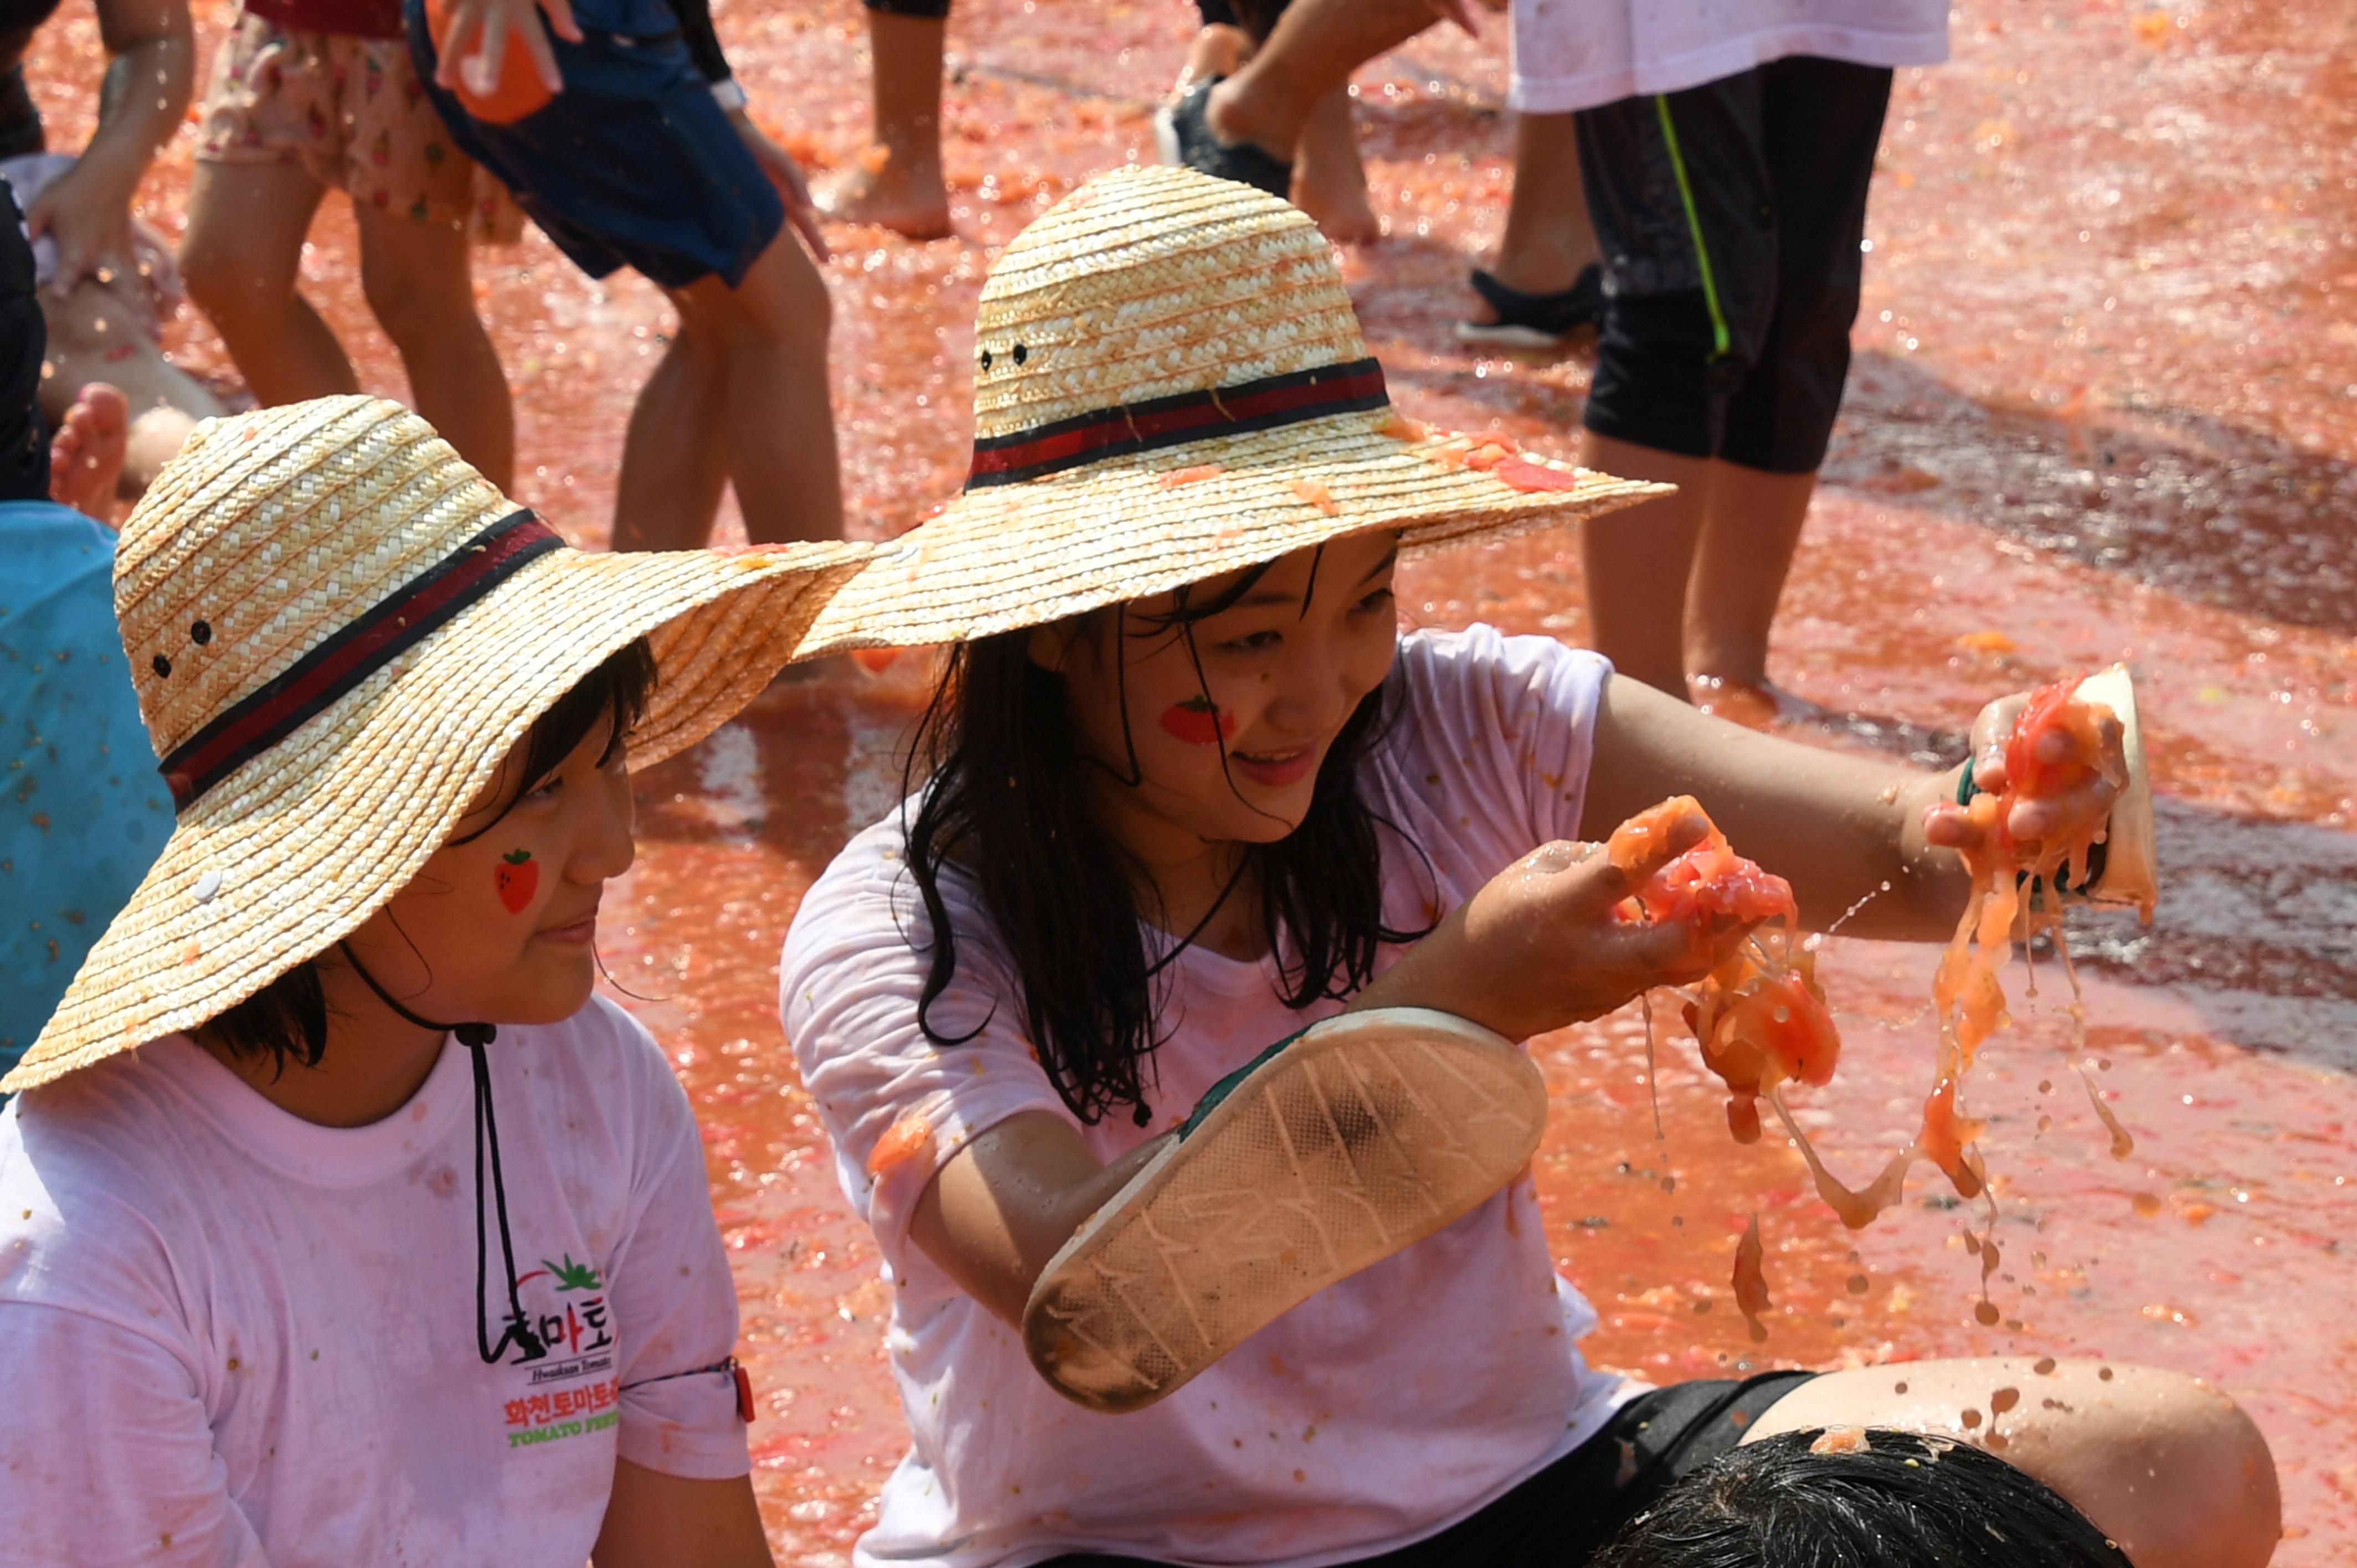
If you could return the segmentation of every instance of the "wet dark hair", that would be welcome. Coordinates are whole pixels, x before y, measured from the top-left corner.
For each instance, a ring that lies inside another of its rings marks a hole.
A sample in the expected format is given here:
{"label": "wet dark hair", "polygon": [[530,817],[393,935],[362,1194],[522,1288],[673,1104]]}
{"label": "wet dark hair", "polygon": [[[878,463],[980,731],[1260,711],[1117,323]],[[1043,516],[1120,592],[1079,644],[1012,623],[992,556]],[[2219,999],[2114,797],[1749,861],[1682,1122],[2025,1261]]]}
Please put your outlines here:
{"label": "wet dark hair", "polygon": [[[1086,768],[1104,766],[1082,752],[1062,678],[1031,661],[1028,629],[955,647],[907,754],[903,797],[915,794],[920,767],[931,778],[906,828],[908,863],[931,923],[930,963],[918,1010],[922,1033],[938,1047],[973,1038],[939,1030],[931,1013],[957,972],[955,937],[940,887],[952,875],[974,886],[1015,969],[1031,1045],[1065,1104],[1090,1124],[1123,1105],[1145,1126],[1157,1028],[1157,980],[1201,928],[1157,961],[1149,961],[1125,854],[1092,819],[1083,786]],[[1415,940],[1426,929],[1394,930],[1383,923],[1379,826],[1417,851],[1403,831],[1371,809],[1359,793],[1361,764],[1381,739],[1387,685],[1369,693],[1344,725],[1322,765],[1304,822],[1282,840],[1248,845],[1237,875],[1257,872],[1262,919],[1278,950],[1286,1006],[1350,996],[1371,980],[1379,945]],[[1181,588],[1169,613],[1144,622],[1123,606],[1094,613],[1082,624],[1121,660],[1129,637],[1168,631],[1193,650],[1192,626],[1232,607],[1266,574],[1264,564],[1199,605]],[[1135,747],[1125,731],[1129,783],[1138,781]]]}
{"label": "wet dark hair", "polygon": [[[612,722],[608,757],[643,715],[659,676],[647,639],[640,637],[616,651],[536,719],[527,733],[514,788],[489,823],[450,843],[468,843],[495,826],[520,798],[554,770],[605,721]],[[271,1058],[274,1075],[283,1074],[290,1059],[307,1069],[318,1066],[328,1040],[328,1009],[316,960],[307,960],[253,995],[197,1027],[194,1036],[246,1060]]]}
{"label": "wet dark hair", "polygon": [[1810,1451],[1821,1430],[1788,1432],[1739,1447],[1677,1482],[1650,1509],[1635,1517],[1591,1560],[1590,1568],[2133,1568],[2127,1556],[2082,1513],[2034,1477],[1984,1451],[1958,1442],[1879,1428],[1867,1430],[1865,1446],[1820,1454]]}

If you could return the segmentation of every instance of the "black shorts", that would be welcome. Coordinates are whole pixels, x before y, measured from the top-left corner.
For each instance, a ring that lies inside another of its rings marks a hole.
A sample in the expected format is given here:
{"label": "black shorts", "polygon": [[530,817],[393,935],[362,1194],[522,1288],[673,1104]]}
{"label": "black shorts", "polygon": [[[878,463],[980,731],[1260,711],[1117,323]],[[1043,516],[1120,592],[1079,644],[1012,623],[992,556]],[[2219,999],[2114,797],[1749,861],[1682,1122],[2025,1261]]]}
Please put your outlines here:
{"label": "black shorts", "polygon": [[1607,300],[1585,425],[1598,434],[1684,456],[1717,457],[1774,473],[1802,474],[1820,467],[1842,395],[1858,301],[1867,195],[1893,74],[1889,70],[1796,56],[1674,94],[1626,99],[1576,116],[1588,209],[1604,265]]}
{"label": "black shorts", "polygon": [[[1743,1380],[1695,1380],[1647,1391],[1621,1407],[1601,1431],[1566,1455],[1469,1517],[1423,1541],[1349,1564],[1347,1568],[1580,1568],[1631,1518],[1646,1509],[1679,1479],[1708,1465],[1738,1444],[1748,1427],[1781,1397],[1815,1373],[1777,1370]],[[1137,1568],[1147,1560],[1079,1553],[1054,1558],[1039,1568]]]}
{"label": "black shorts", "polygon": [[889,14],[936,19],[945,18],[949,14],[951,0],[864,0],[866,9]]}
{"label": "black shorts", "polygon": [[733,288],[780,232],[786,217],[778,192],[716,101],[681,32],[637,38],[588,29],[582,43],[548,37],[565,85],[544,107],[509,124],[479,123],[434,80],[436,59],[422,0],[404,0],[407,35],[420,82],[459,148],[510,188],[521,208],[586,274],[601,278],[628,264],[664,287],[681,288],[715,274]]}

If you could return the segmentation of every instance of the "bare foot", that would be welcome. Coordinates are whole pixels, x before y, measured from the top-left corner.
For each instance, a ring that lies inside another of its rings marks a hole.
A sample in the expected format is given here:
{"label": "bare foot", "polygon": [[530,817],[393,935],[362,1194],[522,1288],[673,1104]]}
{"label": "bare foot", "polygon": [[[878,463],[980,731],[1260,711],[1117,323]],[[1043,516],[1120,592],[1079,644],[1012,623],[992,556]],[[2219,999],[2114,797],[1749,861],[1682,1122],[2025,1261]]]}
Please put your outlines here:
{"label": "bare foot", "polygon": [[1340,243],[1369,243],[1382,238],[1382,225],[1370,201],[1366,173],[1358,150],[1349,94],[1346,87],[1326,95],[1313,109],[1297,145],[1292,200],[1314,220],[1329,239]]}
{"label": "bare foot", "polygon": [[816,196],[820,213],[829,220],[881,226],[914,240],[935,240],[952,234],[947,192],[939,166],[901,168],[887,148],[877,145],[860,156],[854,165]]}
{"label": "bare foot", "polygon": [[112,524],[117,485],[125,459],[129,408],[124,394],[111,384],[93,382],[85,385],[53,435],[51,449],[51,494],[54,500],[80,510],[100,521]]}
{"label": "bare foot", "polygon": [[1687,681],[1691,702],[1703,712],[1758,730],[1768,730],[1776,725],[1812,722],[1824,717],[1824,709],[1765,680],[1758,682],[1709,675],[1690,675]]}

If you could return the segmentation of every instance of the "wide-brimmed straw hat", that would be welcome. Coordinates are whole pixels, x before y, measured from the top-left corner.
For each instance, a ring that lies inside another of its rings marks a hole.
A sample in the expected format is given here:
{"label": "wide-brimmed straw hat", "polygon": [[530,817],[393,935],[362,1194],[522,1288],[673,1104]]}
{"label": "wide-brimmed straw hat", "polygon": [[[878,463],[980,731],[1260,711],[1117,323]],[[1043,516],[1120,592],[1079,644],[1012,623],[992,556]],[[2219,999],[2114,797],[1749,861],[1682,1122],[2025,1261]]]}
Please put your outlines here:
{"label": "wide-brimmed straw hat", "polygon": [[974,458],[963,493],[877,558],[821,615],[813,647],[909,646],[988,636],[1163,592],[1354,533],[1396,529],[1408,553],[1471,536],[1598,515],[1670,488],[1615,478],[1517,450],[1512,439],[1428,431],[1393,409],[1325,237],[1299,209],[1254,188],[1176,167],[1119,169],[1091,180],[1017,235],[992,267],[978,306]]}
{"label": "wide-brimmed straw hat", "polygon": [[160,858],[91,951],[53,1017],[0,1089],[21,1090],[219,1015],[349,934],[411,880],[533,722],[619,649],[645,635],[661,672],[643,720],[627,739],[634,768],[695,742],[737,712],[796,656],[813,615],[866,553],[860,545],[803,544],[732,553],[592,553],[576,551],[464,463],[425,422],[393,403],[350,395],[204,422],[124,525],[114,568],[116,610],[140,704],[178,816]]}

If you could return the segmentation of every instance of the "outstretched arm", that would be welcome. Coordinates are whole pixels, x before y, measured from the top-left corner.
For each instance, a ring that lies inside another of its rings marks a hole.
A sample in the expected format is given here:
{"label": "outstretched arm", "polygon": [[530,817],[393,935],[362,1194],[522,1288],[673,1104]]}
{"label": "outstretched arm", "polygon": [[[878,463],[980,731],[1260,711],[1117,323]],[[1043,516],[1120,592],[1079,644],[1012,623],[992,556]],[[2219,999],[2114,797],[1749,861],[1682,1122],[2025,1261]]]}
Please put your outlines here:
{"label": "outstretched arm", "polygon": [[1776,738],[1707,715],[1639,682],[1616,676],[1608,681],[1597,719],[1592,766],[1583,811],[1583,836],[1602,838],[1626,819],[1673,794],[1692,793],[1739,853],[1792,882],[1803,926],[1821,930],[1863,897],[1869,899],[1843,929],[1858,937],[1941,940],[1953,932],[1969,891],[1969,878],[1958,856],[1926,841],[1922,823],[1927,807],[1955,796],[1957,772],[1935,774]]}
{"label": "outstretched arm", "polygon": [[[1850,935],[1891,940],[1942,940],[1953,934],[1972,886],[1958,849],[1973,847],[1977,838],[1955,803],[1962,767],[1935,773],[1782,740],[1714,718],[1637,682],[1615,676],[1607,683],[1596,726],[1594,756],[1583,812],[1583,834],[1602,838],[1626,818],[1674,793],[1693,793],[1737,851],[1792,882],[1803,926],[1821,930],[1864,901],[1842,929]],[[2116,789],[2100,779],[2061,799],[2017,803],[2008,825],[2017,842],[2033,843],[2064,821],[2108,810]],[[1977,787],[1994,792],[2005,788],[2004,747],[2028,697],[2016,693],[1987,704],[1976,719],[1970,739]],[[2120,728],[2104,725],[2105,746],[2117,757]]]}

